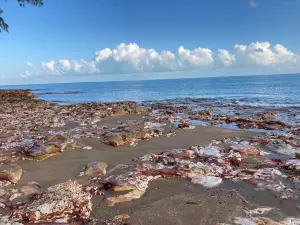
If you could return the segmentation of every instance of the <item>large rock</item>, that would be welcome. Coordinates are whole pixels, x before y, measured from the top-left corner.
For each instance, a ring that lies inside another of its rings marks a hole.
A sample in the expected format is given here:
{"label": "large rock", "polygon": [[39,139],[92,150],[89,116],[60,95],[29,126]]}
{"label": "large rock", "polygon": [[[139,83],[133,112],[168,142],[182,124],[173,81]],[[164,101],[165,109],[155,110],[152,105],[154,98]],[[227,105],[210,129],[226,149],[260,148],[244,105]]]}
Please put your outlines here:
{"label": "large rock", "polygon": [[139,199],[145,192],[148,187],[150,181],[151,181],[158,178],[157,177],[144,175],[139,172],[128,172],[118,175],[114,175],[110,176],[104,180],[104,187],[107,191],[112,192],[121,192],[121,194],[119,195],[109,196],[109,195],[105,197],[105,203],[109,206],[113,206],[118,203],[130,201],[135,199]]}
{"label": "large rock", "polygon": [[33,160],[40,161],[47,159],[53,156],[58,155],[61,153],[60,148],[58,145],[54,144],[50,144],[50,145],[40,147],[42,148],[34,149],[30,149],[25,152],[26,156],[25,158]]}
{"label": "large rock", "polygon": [[256,119],[267,120],[271,120],[275,118],[278,114],[275,112],[270,111],[267,111],[259,113],[256,115]]}
{"label": "large rock", "polygon": [[82,218],[84,219],[89,217],[92,209],[91,199],[91,195],[83,191],[82,185],[81,185],[74,181],[69,181],[50,187],[45,191],[41,194],[36,197],[33,201],[26,204],[18,209],[15,209],[12,214],[11,219],[12,221],[37,222],[41,221],[46,222],[67,222],[73,218]]}
{"label": "large rock", "polygon": [[6,99],[34,99],[36,96],[29,90],[17,90],[11,89],[9,90],[0,90],[0,98],[1,100]]}

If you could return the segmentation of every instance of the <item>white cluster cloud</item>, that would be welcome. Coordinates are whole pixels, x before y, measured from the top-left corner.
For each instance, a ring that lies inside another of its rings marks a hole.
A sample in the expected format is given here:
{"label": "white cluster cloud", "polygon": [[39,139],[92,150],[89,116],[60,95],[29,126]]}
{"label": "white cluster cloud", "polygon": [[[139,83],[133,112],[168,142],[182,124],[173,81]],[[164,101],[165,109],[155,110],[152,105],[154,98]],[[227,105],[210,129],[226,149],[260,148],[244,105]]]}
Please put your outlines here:
{"label": "white cluster cloud", "polygon": [[284,66],[288,67],[299,66],[300,62],[300,56],[292,52],[282,45],[278,44],[271,48],[270,42],[255,42],[248,46],[242,45],[236,45],[235,47],[236,53],[248,63],[253,64],[257,66],[272,67]]}
{"label": "white cluster cloud", "polygon": [[56,61],[52,60],[48,62],[42,62],[41,64],[44,71],[49,73],[58,75],[68,73],[96,73],[100,71],[96,68],[94,61],[86,61],[82,59],[76,60],[61,59],[61,60]]}
{"label": "white cluster cloud", "polygon": [[82,59],[78,60],[73,60],[63,59],[58,61],[56,67],[56,71],[60,73],[72,72],[79,73],[96,73],[100,71],[96,68],[96,67],[95,63],[92,61],[89,62]]}
{"label": "white cluster cloud", "polygon": [[[57,61],[52,60],[47,62],[42,62],[41,67],[43,71],[49,74],[115,74],[133,73],[154,72],[177,71],[184,71],[219,68],[221,67],[232,68],[259,67],[293,69],[298,68],[300,72],[300,56],[292,52],[282,45],[278,44],[272,47],[269,42],[256,42],[249,45],[235,45],[231,54],[228,50],[222,49],[218,49],[216,54],[211,49],[203,48],[196,48],[192,50],[186,49],[181,45],[176,52],[166,50],[159,52],[151,48],[147,49],[139,46],[135,43],[126,44],[122,43],[113,49],[107,48],[97,51],[92,59],[88,60],[81,59],[77,60],[62,59]],[[32,63],[26,63],[31,68],[36,68]],[[26,73],[22,76],[27,76]]]}
{"label": "white cluster cloud", "polygon": [[169,51],[164,51],[160,53],[157,52],[153,49],[149,49],[141,48],[135,43],[131,43],[127,45],[122,43],[114,49],[105,48],[105,49],[96,52],[96,56],[94,57],[94,61],[97,67],[103,73],[123,73],[152,71],[169,70],[176,69],[175,65],[175,61],[176,57],[175,54]]}
{"label": "white cluster cloud", "polygon": [[212,52],[210,49],[202,48],[195,48],[193,51],[185,49],[184,48],[182,45],[178,50],[178,54],[180,62],[184,63],[186,66],[190,66],[201,67],[210,66],[214,64],[214,60],[212,56]]}
{"label": "white cluster cloud", "polygon": [[236,56],[232,54],[231,54],[227,51],[228,50],[220,49],[218,51],[218,56],[221,61],[225,67],[228,67],[234,65],[236,62]]}
{"label": "white cluster cloud", "polygon": [[42,66],[46,72],[61,74],[69,72],[82,73],[104,73],[106,74],[117,73],[153,72],[172,71],[198,69],[206,67],[210,67],[214,65],[213,53],[210,49],[202,48],[196,48],[192,50],[185,49],[183,46],[179,47],[178,51],[175,53],[165,50],[161,52],[158,52],[154,49],[146,49],[140,47],[135,43],[126,44],[122,43],[114,49],[106,48],[96,52],[94,57],[91,61],[86,61],[82,59],[78,60],[73,60],[63,59],[56,62],[52,60],[48,62],[42,62]]}
{"label": "white cluster cloud", "polygon": [[45,69],[43,70],[48,70],[48,71],[53,73],[54,71],[55,73],[55,67],[54,69],[55,64],[56,64],[54,60],[52,60],[48,62],[43,62],[41,63],[43,68]]}

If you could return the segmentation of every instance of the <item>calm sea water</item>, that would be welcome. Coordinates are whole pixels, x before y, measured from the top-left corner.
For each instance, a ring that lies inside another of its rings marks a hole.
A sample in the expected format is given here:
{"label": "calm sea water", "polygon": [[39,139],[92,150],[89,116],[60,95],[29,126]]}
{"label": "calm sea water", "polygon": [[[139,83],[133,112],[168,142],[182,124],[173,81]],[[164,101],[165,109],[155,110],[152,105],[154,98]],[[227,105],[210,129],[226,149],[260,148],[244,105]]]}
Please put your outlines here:
{"label": "calm sea water", "polygon": [[[28,88],[33,89],[35,93],[40,94],[39,98],[60,103],[79,103],[97,101],[118,101],[131,100],[135,101],[171,99],[191,97],[192,98],[208,98],[226,104],[235,104],[257,106],[292,107],[300,107],[300,74],[298,75],[279,75],[257,76],[221,77],[207,78],[185,79],[161,80],[139,81],[106,82],[84,83],[48,84],[34,85],[0,86],[0,88]],[[45,92],[49,92],[64,93],[62,92],[77,91],[82,92],[79,94],[45,94]]]}

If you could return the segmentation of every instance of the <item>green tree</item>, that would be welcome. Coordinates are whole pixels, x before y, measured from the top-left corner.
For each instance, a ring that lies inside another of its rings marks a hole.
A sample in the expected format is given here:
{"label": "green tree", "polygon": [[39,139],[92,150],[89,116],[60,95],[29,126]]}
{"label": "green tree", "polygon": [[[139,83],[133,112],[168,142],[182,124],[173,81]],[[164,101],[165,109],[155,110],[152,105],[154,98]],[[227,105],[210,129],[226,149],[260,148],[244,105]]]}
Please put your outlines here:
{"label": "green tree", "polygon": [[[19,4],[21,7],[25,7],[28,3],[28,5],[38,6],[42,6],[43,4],[43,0],[17,0]],[[9,28],[9,26],[5,21],[2,16],[3,12],[2,8],[1,10],[0,8],[0,32],[4,31],[8,32]]]}

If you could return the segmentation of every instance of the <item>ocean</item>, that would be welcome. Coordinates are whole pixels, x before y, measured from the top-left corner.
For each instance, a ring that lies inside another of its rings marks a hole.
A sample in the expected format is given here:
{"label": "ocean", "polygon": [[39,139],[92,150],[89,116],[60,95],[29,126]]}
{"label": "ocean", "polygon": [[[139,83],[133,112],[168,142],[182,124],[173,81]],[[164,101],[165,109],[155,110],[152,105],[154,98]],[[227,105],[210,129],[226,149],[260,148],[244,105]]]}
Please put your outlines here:
{"label": "ocean", "polygon": [[[28,85],[2,86],[0,84],[0,89],[6,89],[10,88],[19,89],[31,89],[38,95],[40,99],[56,102],[60,104],[67,104],[91,102],[134,101],[141,101],[190,98],[203,98],[208,99],[225,104],[235,104],[249,106],[278,107],[300,107],[300,74],[298,75],[275,75],[253,76],[220,77],[202,78],[175,79],[163,80],[131,81],[97,82],[71,83]],[[67,92],[77,92],[72,94]]]}

